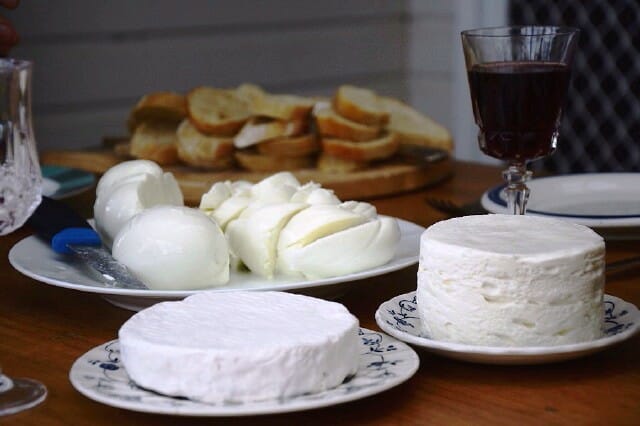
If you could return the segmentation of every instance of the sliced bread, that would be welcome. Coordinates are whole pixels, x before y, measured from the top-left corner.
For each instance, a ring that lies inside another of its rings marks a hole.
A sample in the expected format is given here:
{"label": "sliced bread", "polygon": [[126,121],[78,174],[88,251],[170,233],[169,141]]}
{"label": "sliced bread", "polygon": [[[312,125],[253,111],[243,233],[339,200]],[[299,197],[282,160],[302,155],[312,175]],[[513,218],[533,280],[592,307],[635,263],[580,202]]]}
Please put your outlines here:
{"label": "sliced bread", "polygon": [[248,104],[239,96],[235,90],[220,89],[202,86],[194,89],[187,94],[187,108],[190,119],[196,128],[200,131],[207,134],[222,136],[231,136],[235,135],[251,116]]}
{"label": "sliced bread", "polygon": [[320,147],[318,140],[314,134],[307,134],[299,136],[275,138],[261,143],[256,146],[259,153],[276,157],[302,157],[311,155],[317,152]]}
{"label": "sliced bread", "polygon": [[332,156],[351,161],[365,162],[384,159],[391,157],[396,153],[399,147],[399,140],[396,134],[392,132],[387,132],[379,138],[375,140],[366,142],[353,142],[351,141],[325,137],[321,139],[322,149],[324,153]]}
{"label": "sliced bread", "polygon": [[323,136],[332,137],[352,141],[367,141],[376,139],[380,133],[380,127],[361,124],[345,118],[336,113],[331,107],[327,107],[319,103],[313,110],[313,114],[318,132]]}
{"label": "sliced bread", "polygon": [[381,126],[387,123],[389,119],[389,114],[382,106],[376,93],[372,90],[348,85],[343,85],[338,88],[333,99],[333,107],[340,115],[351,120],[359,123],[368,125]]}
{"label": "sliced bread", "polygon": [[234,143],[237,148],[245,148],[272,139],[281,137],[296,136],[301,134],[307,131],[308,125],[307,121],[303,120],[297,120],[287,121],[268,119],[253,118],[245,124],[240,131],[234,138]]}
{"label": "sliced bread", "polygon": [[380,97],[381,104],[390,114],[390,120],[386,128],[398,134],[401,144],[413,144],[442,149],[451,152],[453,148],[453,142],[451,134],[445,127],[439,124],[429,117],[406,104],[396,99],[388,97]]}
{"label": "sliced bread", "polygon": [[158,92],[148,94],[139,99],[131,111],[127,120],[127,126],[131,134],[139,124],[144,121],[149,121],[166,122],[177,126],[187,115],[186,100],[184,95],[172,92]]}
{"label": "sliced bread", "polygon": [[162,165],[170,165],[178,163],[176,127],[174,124],[163,122],[149,121],[145,121],[137,125],[131,138],[130,145],[130,155],[136,158],[150,160]]}
{"label": "sliced bread", "polygon": [[189,119],[185,119],[178,128],[177,133],[177,153],[180,159],[185,163],[192,166],[211,168],[227,168],[234,164],[233,154],[234,150],[233,139],[229,137],[222,137],[207,135],[202,133],[193,125]]}

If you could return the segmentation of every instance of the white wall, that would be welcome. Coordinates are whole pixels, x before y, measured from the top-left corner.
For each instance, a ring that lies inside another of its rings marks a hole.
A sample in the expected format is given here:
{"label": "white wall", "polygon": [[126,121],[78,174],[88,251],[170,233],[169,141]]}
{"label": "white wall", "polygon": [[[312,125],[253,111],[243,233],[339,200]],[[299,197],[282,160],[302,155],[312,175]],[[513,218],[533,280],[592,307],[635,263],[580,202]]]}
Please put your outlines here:
{"label": "white wall", "polygon": [[[273,91],[306,94],[329,95],[339,84],[348,83],[370,87],[382,93],[402,98],[452,129],[457,144],[456,155],[463,159],[481,159],[475,140],[465,133],[471,118],[462,116],[460,110],[469,98],[459,91],[466,83],[459,45],[458,28],[476,26],[471,19],[483,15],[469,10],[497,10],[490,3],[501,4],[505,1],[439,0],[271,0],[267,2],[248,0],[110,0],[59,0],[55,1],[23,1],[17,11],[8,13],[21,34],[21,43],[11,56],[35,60],[34,105],[36,136],[41,149],[99,146],[103,136],[121,136],[126,134],[124,123],[129,109],[142,94],[159,90],[185,91],[202,84],[228,88],[244,82],[256,82]],[[458,72],[465,78],[462,85]]]}

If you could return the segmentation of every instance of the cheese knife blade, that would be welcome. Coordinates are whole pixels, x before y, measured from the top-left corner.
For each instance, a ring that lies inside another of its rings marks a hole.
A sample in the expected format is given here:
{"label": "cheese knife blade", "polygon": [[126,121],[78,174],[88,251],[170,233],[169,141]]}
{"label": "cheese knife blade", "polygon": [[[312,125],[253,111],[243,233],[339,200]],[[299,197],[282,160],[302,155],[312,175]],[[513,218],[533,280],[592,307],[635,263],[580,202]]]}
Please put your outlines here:
{"label": "cheese knife blade", "polygon": [[149,289],[146,285],[131,274],[127,267],[113,258],[111,254],[103,245],[99,236],[89,223],[72,209],[62,202],[43,196],[41,203],[27,222],[36,232],[38,236],[46,240],[54,251],[61,254],[73,255],[98,272],[104,287],[130,289]]}

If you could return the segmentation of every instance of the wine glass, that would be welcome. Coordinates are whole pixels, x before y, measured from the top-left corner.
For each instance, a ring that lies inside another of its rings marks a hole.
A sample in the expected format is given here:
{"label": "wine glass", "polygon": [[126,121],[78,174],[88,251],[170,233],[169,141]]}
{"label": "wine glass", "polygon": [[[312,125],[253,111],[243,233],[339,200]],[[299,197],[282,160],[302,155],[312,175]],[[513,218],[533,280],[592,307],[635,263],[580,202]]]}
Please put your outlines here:
{"label": "wine glass", "polygon": [[[32,64],[27,61],[12,59],[0,59],[0,236],[5,235],[22,226],[41,201],[42,180],[31,121],[31,82]],[[46,387],[39,382],[29,379],[12,379],[3,374],[0,366],[0,416],[11,414],[30,408],[43,401],[47,394]]]}
{"label": "wine glass", "polygon": [[567,27],[537,26],[508,26],[465,30],[461,35],[475,121],[479,128],[478,139],[481,150],[488,155],[508,162],[508,168],[502,173],[505,180],[509,212],[513,214],[525,214],[529,191],[525,183],[531,176],[531,172],[527,170],[527,163],[551,154],[556,147],[560,122],[569,84],[571,66],[577,44],[579,30]]}

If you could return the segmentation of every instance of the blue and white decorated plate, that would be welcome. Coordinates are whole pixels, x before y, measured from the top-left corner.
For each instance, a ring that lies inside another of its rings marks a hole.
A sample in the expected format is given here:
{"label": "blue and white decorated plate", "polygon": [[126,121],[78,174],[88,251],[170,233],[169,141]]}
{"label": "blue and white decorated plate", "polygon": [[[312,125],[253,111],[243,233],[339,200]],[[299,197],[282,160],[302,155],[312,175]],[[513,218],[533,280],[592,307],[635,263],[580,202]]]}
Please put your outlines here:
{"label": "blue and white decorated plate", "polygon": [[171,397],[140,388],[130,379],[120,359],[118,341],[114,340],[94,348],[76,360],[70,370],[69,377],[73,386],[86,397],[110,406],[144,412],[188,416],[240,416],[292,412],[329,406],[359,399],[379,393],[396,386],[409,379],[419,368],[419,359],[415,351],[405,344],[382,333],[361,328],[359,333],[361,340],[360,365],[356,374],[337,387],[322,392],[283,399],[274,399],[257,402],[211,404],[199,402],[183,398]]}
{"label": "blue and white decorated plate", "polygon": [[54,199],[60,199],[67,198],[85,191],[92,187],[95,182],[95,178],[94,174],[84,171],[67,167],[47,165],[43,165],[41,168],[43,179],[43,194]]}
{"label": "blue and white decorated plate", "polygon": [[[535,178],[527,183],[531,191],[526,214],[553,217],[596,228],[640,227],[640,173],[587,173]],[[482,206],[488,211],[494,213],[507,213],[507,204],[504,192],[505,185],[499,185],[485,192],[481,200]]]}
{"label": "blue and white decorated plate", "polygon": [[387,333],[405,342],[443,356],[465,361],[489,364],[540,364],[561,361],[580,357],[606,349],[631,337],[640,330],[640,313],[635,305],[610,295],[604,296],[605,336],[592,341],[555,346],[533,347],[499,347],[472,345],[434,340],[429,337],[422,328],[418,313],[415,291],[392,298],[381,304],[375,315],[377,324]]}

